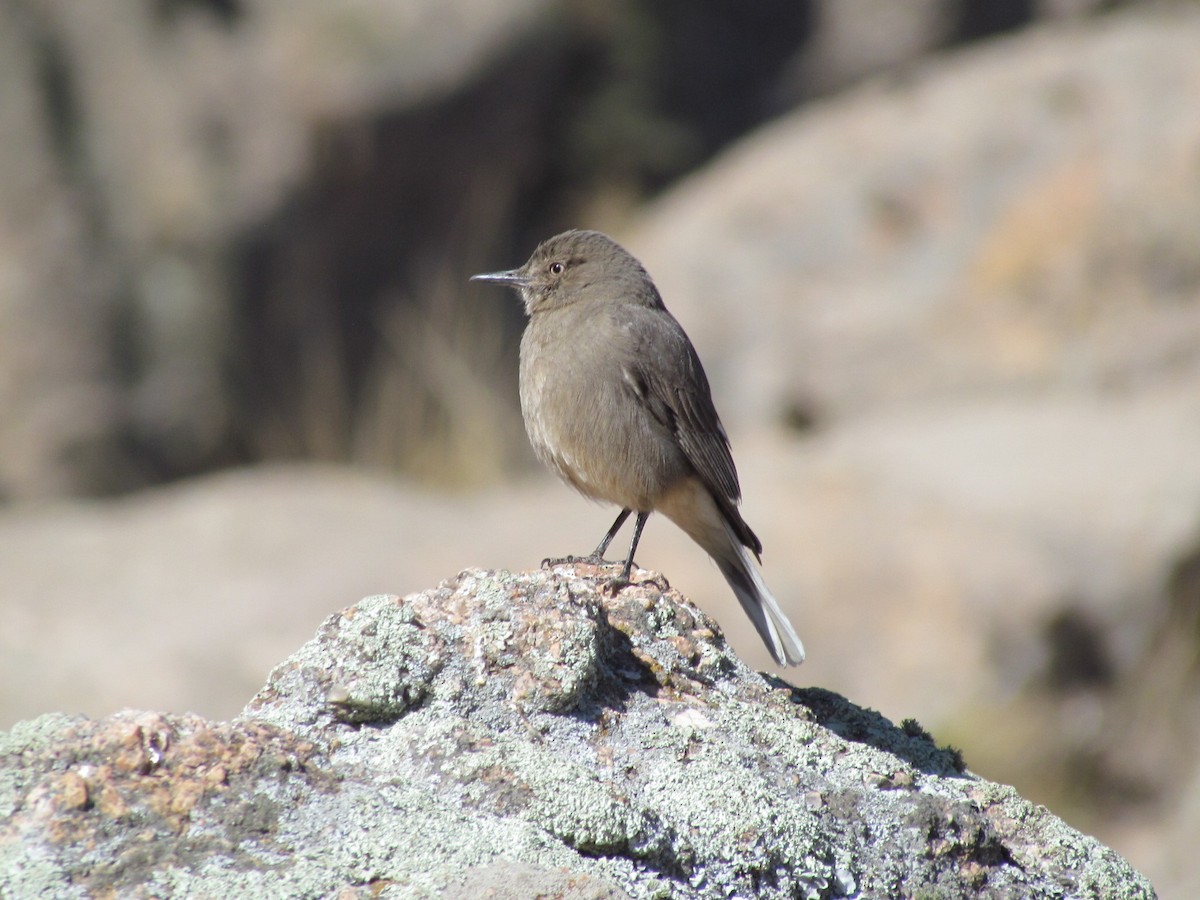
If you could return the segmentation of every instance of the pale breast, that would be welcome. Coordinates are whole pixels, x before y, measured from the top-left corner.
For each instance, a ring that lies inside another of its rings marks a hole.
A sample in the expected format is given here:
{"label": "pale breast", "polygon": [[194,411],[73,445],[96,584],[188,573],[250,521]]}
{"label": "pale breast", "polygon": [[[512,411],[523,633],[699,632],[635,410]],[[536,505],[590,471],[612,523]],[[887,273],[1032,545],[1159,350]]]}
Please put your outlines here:
{"label": "pale breast", "polygon": [[588,497],[643,511],[655,508],[658,497],[686,472],[686,464],[672,437],[650,417],[624,378],[618,354],[584,341],[547,346],[543,329],[536,328],[536,320],[527,328],[521,347],[520,396],[527,434],[539,459],[569,484]]}

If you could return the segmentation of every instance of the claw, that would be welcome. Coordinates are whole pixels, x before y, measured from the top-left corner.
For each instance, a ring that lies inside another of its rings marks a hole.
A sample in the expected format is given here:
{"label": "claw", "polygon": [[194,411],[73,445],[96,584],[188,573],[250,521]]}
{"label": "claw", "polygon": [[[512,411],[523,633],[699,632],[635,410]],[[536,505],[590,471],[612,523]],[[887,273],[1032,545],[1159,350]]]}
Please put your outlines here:
{"label": "claw", "polygon": [[582,556],[568,555],[564,557],[550,558],[546,558],[542,560],[541,565],[544,568],[564,564],[589,563],[596,563],[597,561],[591,557],[587,556]]}
{"label": "claw", "polygon": [[601,586],[601,591],[613,597],[614,597],[623,589],[632,585],[632,583],[628,577],[621,575],[605,581]]}

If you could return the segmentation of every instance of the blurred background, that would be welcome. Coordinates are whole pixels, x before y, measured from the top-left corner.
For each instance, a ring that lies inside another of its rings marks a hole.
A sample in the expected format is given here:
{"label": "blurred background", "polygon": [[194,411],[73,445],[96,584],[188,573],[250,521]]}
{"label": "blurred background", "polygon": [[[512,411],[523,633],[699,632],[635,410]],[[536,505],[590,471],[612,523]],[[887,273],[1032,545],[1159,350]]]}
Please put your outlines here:
{"label": "blurred background", "polygon": [[[811,659],[788,679],[832,688],[896,721],[914,716],[983,776],[1007,782],[1126,855],[1167,896],[1200,896],[1200,757],[1200,3],[1081,0],[711,0],[146,0],[118,5],[61,0],[2,0],[0,21],[0,727],[51,709],[101,716],[128,705],[230,718],[324,617],[370,593],[420,591],[468,566],[528,568],[547,555],[589,551],[612,519],[539,471],[525,440],[516,397],[516,347],[523,320],[515,297],[466,277],[522,263],[538,240],[571,226],[606,229],[643,260],[703,357],[742,472],[746,516],[764,541],[765,574],[805,640]],[[770,664],[714,567],[669,524],[652,519],[638,557],[706,608],[752,665]]]}

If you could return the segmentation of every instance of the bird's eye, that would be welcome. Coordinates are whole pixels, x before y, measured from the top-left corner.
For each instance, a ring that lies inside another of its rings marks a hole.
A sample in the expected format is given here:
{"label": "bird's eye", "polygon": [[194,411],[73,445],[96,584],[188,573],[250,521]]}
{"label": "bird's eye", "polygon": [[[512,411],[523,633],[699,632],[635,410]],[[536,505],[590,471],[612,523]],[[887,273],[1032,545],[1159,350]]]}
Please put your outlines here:
{"label": "bird's eye", "polygon": [[557,275],[562,273],[564,269],[563,263],[559,262],[552,262],[548,268],[548,271],[552,274]]}

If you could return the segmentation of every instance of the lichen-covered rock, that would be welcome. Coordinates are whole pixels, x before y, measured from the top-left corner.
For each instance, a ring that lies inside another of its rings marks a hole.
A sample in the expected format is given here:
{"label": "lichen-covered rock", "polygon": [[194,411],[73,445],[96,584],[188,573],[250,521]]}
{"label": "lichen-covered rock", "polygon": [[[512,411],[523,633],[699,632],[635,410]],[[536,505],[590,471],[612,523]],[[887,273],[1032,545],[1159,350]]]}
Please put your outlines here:
{"label": "lichen-covered rock", "polygon": [[436,589],[407,597],[373,596],[325,621],[316,638],[279,666],[242,715],[230,723],[130,711],[99,721],[55,715],[20,724],[0,740],[0,896],[265,897],[555,896],[567,898],[888,897],[928,896],[1153,897],[1152,887],[1118,855],[1012,791],[971,775],[953,749],[939,749],[915,722],[898,726],[825,690],[798,688],[751,672],[728,649],[714,624],[652,573],[635,572],[635,585],[610,596],[602,569],[581,565],[518,574],[469,570]]}

